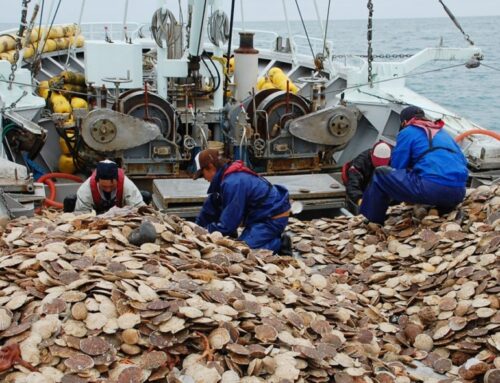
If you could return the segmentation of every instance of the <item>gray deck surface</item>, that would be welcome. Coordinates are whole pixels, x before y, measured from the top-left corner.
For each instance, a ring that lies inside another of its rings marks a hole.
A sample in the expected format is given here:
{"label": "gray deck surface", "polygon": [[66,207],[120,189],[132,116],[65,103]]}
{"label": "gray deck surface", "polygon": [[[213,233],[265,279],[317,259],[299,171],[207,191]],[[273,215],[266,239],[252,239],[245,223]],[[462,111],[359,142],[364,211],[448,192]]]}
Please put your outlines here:
{"label": "gray deck surface", "polygon": [[[336,198],[343,197],[345,193],[345,187],[328,174],[308,174],[306,175],[270,176],[265,178],[273,184],[279,184],[288,188],[291,198],[297,200],[306,199],[329,198]],[[166,207],[170,204],[191,203],[202,202],[206,197],[209,183],[203,179],[194,180],[188,179],[160,179],[153,182],[153,191]]]}

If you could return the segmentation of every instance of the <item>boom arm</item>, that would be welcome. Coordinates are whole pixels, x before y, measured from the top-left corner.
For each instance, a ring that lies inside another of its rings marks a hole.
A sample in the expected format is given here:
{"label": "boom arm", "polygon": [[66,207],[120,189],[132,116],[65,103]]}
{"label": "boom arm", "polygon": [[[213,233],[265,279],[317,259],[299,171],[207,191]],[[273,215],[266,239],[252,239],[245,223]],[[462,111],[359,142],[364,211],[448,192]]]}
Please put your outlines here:
{"label": "boom arm", "polygon": [[[467,61],[474,57],[482,60],[482,54],[481,49],[476,47],[458,48],[449,48],[440,47],[436,48],[426,48],[406,60],[398,62],[373,62],[374,83],[374,87],[381,86],[381,81],[387,80],[391,79],[391,87],[396,85],[404,86],[405,82],[405,78],[400,78],[412,72],[418,68],[432,61],[456,61],[460,60]],[[367,83],[368,69],[368,63],[365,63],[360,69],[354,70],[348,70],[347,74],[348,86],[362,85]]]}

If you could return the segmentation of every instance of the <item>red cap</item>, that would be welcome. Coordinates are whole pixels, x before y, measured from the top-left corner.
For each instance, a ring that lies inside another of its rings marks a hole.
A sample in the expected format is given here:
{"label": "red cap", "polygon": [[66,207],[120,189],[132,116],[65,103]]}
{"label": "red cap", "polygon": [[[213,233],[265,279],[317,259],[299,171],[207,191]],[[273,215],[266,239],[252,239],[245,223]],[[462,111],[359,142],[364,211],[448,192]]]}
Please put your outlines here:
{"label": "red cap", "polygon": [[391,154],[391,147],[387,143],[383,142],[378,142],[373,148],[371,153],[371,157],[372,163],[374,167],[384,166],[388,166],[390,162]]}

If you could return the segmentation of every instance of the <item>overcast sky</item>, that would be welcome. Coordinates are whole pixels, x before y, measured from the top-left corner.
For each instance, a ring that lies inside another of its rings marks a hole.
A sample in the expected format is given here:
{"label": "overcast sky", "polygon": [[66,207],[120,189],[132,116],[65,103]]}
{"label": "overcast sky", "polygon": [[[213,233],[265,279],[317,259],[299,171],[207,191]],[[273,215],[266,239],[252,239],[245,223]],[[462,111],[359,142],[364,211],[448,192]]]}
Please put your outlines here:
{"label": "overcast sky", "polygon": [[[441,17],[446,15],[437,0],[373,0],[375,18]],[[126,0],[86,0],[83,21],[122,21]],[[445,0],[445,2],[457,17],[500,15],[500,0]],[[243,0],[244,17],[246,21],[258,21],[283,20],[282,0]],[[332,0],[331,19],[365,19],[367,14],[366,0]],[[152,12],[157,8],[161,0],[129,0],[128,20],[142,22],[150,21]],[[56,23],[75,22],[78,18],[82,0],[62,0]],[[1,7],[0,18],[0,23],[17,23],[20,17],[20,8],[21,0],[0,0]],[[313,0],[297,0],[305,19],[316,19]],[[295,0],[283,0],[287,4],[289,19],[299,19]],[[322,17],[326,17],[328,0],[317,0],[318,7]],[[167,7],[177,14],[177,0],[167,0]],[[240,0],[236,0],[237,8],[235,16],[237,20],[241,20]],[[45,0],[46,7],[45,16],[53,1],[56,6],[59,0]],[[229,15],[230,0],[223,0]],[[35,4],[35,0],[31,0],[31,4]],[[182,0],[183,5],[187,2]]]}

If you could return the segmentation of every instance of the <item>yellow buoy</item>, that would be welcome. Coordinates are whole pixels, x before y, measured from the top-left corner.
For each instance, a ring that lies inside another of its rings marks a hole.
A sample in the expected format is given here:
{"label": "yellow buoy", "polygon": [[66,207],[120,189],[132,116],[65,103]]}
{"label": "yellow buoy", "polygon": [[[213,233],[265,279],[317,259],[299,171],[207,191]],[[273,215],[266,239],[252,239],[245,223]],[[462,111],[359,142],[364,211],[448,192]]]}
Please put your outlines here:
{"label": "yellow buoy", "polygon": [[49,82],[47,81],[42,81],[39,83],[38,90],[38,94],[45,99],[47,99],[49,94]]}
{"label": "yellow buoy", "polygon": [[63,71],[58,75],[64,79],[64,84],[71,84],[75,85],[84,86],[86,85],[85,79],[85,75],[81,73],[69,71]]}
{"label": "yellow buoy", "polygon": [[73,36],[75,35],[76,31],[76,26],[75,24],[71,24],[69,25],[65,25],[63,28],[64,32],[64,36],[68,37]]}
{"label": "yellow buoy", "polygon": [[271,81],[274,82],[274,79],[275,75],[279,75],[284,74],[281,68],[277,67],[272,67],[268,72],[268,76]]}
{"label": "yellow buoy", "polygon": [[70,41],[70,44],[74,44],[75,47],[83,47],[84,43],[85,40],[83,34],[82,36],[81,34],[76,37],[76,42],[74,42],[75,40],[75,36],[71,36],[69,37]]}
{"label": "yellow buoy", "polygon": [[66,128],[71,128],[75,127],[75,120],[73,114],[71,114],[68,120],[64,122],[63,126]]}
{"label": "yellow buoy", "polygon": [[59,159],[58,165],[59,167],[59,171],[63,173],[72,174],[76,171],[73,159],[73,157],[67,154],[62,154]]}
{"label": "yellow buoy", "polygon": [[64,37],[64,27],[60,26],[52,26],[52,27],[49,32],[48,37],[50,39],[52,39]]}
{"label": "yellow buoy", "polygon": [[85,99],[78,97],[73,97],[71,100],[71,107],[74,109],[87,109],[88,107],[87,101]]}
{"label": "yellow buoy", "polygon": [[28,43],[32,42],[37,41],[38,37],[38,32],[34,30],[33,29],[28,37],[25,31],[24,34],[24,38],[26,39],[26,43]]}
{"label": "yellow buoy", "polygon": [[272,89],[276,89],[277,87],[272,82],[268,81],[267,81],[262,85],[261,90]]}
{"label": "yellow buoy", "polygon": [[289,80],[288,76],[286,76],[282,71],[281,73],[275,72],[272,78],[272,81],[275,86],[281,90],[287,91],[287,81],[288,83],[288,88],[291,93],[295,93],[299,90],[298,89],[293,82]]}
{"label": "yellow buoy", "polygon": [[266,81],[266,78],[264,77],[259,77],[257,81],[257,82],[256,86],[257,90],[261,90],[263,85]]}
{"label": "yellow buoy", "polygon": [[24,58],[31,58],[34,54],[34,48],[31,46],[27,46],[29,47],[26,47],[24,54]]}
{"label": "yellow buoy", "polygon": [[60,94],[56,92],[52,92],[50,99],[50,104],[54,113],[71,113],[72,109],[70,103],[65,97]]}
{"label": "yellow buoy", "polygon": [[69,44],[69,38],[64,37],[60,38],[57,38],[53,40],[55,41],[57,46],[57,50],[64,50],[68,48]]}
{"label": "yellow buoy", "polygon": [[31,33],[31,42],[33,42],[38,41],[41,37],[42,34],[44,30],[44,28],[34,27]]}
{"label": "yellow buoy", "polygon": [[235,67],[235,58],[233,57],[231,57],[229,61],[229,73],[232,74],[234,73]]}
{"label": "yellow buoy", "polygon": [[[71,153],[70,148],[66,142],[64,138],[60,137],[59,140],[59,145],[62,153],[65,154],[69,154]],[[71,141],[72,137],[73,139],[74,133],[70,131],[66,131],[66,135]]]}
{"label": "yellow buoy", "polygon": [[42,47],[43,47],[43,52],[53,52],[57,50],[57,43],[52,39],[48,39]]}
{"label": "yellow buoy", "polygon": [[15,50],[11,50],[11,51],[1,53],[0,55],[0,59],[6,60],[12,63],[14,62],[14,58]]}
{"label": "yellow buoy", "polygon": [[16,37],[13,35],[9,35],[8,34],[0,36],[0,53],[6,52],[15,48],[16,44]]}

